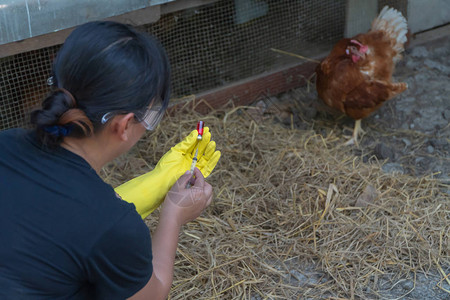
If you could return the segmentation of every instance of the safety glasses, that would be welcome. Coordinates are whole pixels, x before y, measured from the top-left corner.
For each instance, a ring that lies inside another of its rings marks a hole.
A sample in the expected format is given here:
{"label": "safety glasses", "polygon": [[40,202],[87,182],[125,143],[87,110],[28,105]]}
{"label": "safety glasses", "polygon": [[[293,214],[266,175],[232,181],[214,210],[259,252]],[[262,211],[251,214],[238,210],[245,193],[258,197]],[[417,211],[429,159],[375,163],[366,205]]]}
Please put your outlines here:
{"label": "safety glasses", "polygon": [[154,107],[153,106],[148,109],[147,110],[143,116],[143,117],[136,116],[136,117],[143,125],[146,129],[150,131],[155,129],[158,125],[162,119],[164,112],[163,108],[158,105]]}
{"label": "safety glasses", "polygon": [[[147,130],[152,131],[157,127],[161,120],[164,114],[164,109],[159,105],[152,106],[147,109],[142,113],[135,113],[135,117]],[[101,118],[101,123],[104,124],[110,120],[114,115],[129,113],[121,111],[119,112],[109,112],[103,115],[102,120]]]}

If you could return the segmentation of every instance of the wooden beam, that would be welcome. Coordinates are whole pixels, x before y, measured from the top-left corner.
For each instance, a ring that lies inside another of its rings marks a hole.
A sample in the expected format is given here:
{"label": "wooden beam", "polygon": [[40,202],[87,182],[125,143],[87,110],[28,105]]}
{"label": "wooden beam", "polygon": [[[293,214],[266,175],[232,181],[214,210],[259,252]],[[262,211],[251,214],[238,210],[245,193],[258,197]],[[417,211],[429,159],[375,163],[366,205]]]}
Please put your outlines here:
{"label": "wooden beam", "polygon": [[292,89],[297,88],[306,84],[307,80],[311,77],[315,70],[317,63],[307,62],[288,66],[260,76],[249,78],[227,86],[205,92],[195,95],[195,101],[187,100],[175,101],[171,106],[170,110],[175,110],[187,105],[196,111],[202,113],[207,113],[213,109],[217,109],[222,107],[231,102],[236,106],[248,105],[264,97],[274,96]]}
{"label": "wooden beam", "polygon": [[174,12],[191,8],[194,8],[200,6],[217,2],[218,0],[184,0],[182,1],[176,1],[170,2],[163,4],[161,4],[161,15],[163,15]]}
{"label": "wooden beam", "polygon": [[67,37],[73,30],[75,28],[71,28],[62,30],[52,33],[34,37],[23,40],[1,45],[0,46],[0,58],[11,56],[16,54],[38,49],[49,47],[57,45],[62,44]]}

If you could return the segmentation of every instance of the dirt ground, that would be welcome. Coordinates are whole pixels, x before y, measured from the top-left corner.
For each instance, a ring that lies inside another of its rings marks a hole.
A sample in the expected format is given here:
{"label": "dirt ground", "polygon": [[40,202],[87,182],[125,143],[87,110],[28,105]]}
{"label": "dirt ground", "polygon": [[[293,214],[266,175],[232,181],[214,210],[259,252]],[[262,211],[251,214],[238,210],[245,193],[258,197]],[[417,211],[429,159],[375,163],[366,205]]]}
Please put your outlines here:
{"label": "dirt ground", "polygon": [[[375,160],[383,162],[383,171],[390,173],[396,172],[421,177],[432,177],[443,181],[447,188],[445,192],[450,196],[450,95],[450,35],[435,42],[409,48],[404,54],[404,59],[397,65],[393,80],[408,83],[408,90],[388,102],[372,115],[362,121],[362,127],[365,131],[359,146],[348,146],[348,151],[352,151],[355,156],[361,156],[366,163]],[[261,106],[266,112],[278,115],[278,119],[287,126],[303,129],[314,127],[320,135],[327,136],[331,131],[342,134],[342,144],[346,139],[346,134],[350,137],[354,123],[351,119],[330,110],[318,101],[313,81],[309,87],[301,88],[270,99],[270,104],[260,102],[255,104]],[[389,273],[378,279],[379,290],[375,293],[368,288],[366,292],[369,299],[450,299],[450,294],[436,288],[435,283],[439,277],[437,270],[432,275],[417,273],[416,278],[412,275],[399,281],[393,281]],[[308,270],[302,269],[300,273],[294,267],[291,271],[291,279],[302,285],[322,283],[327,280],[323,273],[319,272],[311,265]],[[450,265],[443,269],[448,275],[450,271]]]}

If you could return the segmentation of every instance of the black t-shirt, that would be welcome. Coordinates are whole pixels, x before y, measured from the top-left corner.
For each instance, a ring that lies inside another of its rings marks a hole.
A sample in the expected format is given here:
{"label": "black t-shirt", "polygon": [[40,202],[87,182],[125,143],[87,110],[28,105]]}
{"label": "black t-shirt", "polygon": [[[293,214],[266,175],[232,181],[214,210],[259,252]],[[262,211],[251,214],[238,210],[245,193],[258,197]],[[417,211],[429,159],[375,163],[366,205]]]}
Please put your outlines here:
{"label": "black t-shirt", "polygon": [[0,132],[0,299],[123,299],[131,296],[141,289],[149,280],[153,271],[150,233],[133,205],[118,198],[112,187],[102,180],[83,158],[61,147],[54,150],[45,149],[36,141],[34,132],[21,129],[13,129]]}

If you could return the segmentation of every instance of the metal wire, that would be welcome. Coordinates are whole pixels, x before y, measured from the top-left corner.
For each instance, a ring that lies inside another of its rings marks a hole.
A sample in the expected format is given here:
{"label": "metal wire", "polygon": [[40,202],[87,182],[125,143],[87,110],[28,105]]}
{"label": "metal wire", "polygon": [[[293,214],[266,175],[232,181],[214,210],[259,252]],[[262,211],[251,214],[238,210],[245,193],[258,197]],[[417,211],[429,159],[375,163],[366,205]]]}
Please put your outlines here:
{"label": "metal wire", "polygon": [[[173,98],[198,93],[270,71],[300,60],[269,50],[273,48],[310,57],[329,49],[343,36],[345,25],[346,0],[331,1],[327,0],[244,0],[238,1],[222,0],[213,3],[164,15],[158,22],[142,26],[138,28],[156,36],[167,50],[172,68]],[[50,74],[52,60],[60,46],[53,46],[0,59],[0,130],[13,127],[27,126],[29,112],[43,100],[48,90],[46,81]],[[379,0],[379,5],[387,4],[406,8],[406,0]]]}

